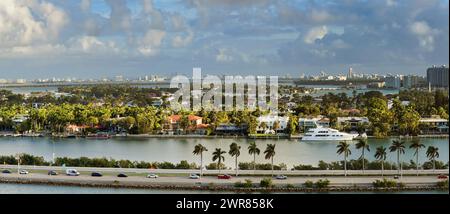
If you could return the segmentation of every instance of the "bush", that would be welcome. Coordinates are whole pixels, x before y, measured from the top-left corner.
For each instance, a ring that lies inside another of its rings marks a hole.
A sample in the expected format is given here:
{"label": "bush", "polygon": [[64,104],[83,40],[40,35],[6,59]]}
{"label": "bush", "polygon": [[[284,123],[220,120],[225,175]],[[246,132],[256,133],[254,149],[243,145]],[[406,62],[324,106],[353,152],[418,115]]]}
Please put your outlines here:
{"label": "bush", "polygon": [[308,180],[306,182],[305,180],[304,186],[307,188],[313,188],[314,187],[314,183],[312,181]]}
{"label": "bush", "polygon": [[448,183],[449,185],[449,181],[447,180],[443,181],[438,181],[436,185],[436,186],[440,188],[447,189],[449,188]]}
{"label": "bush", "polygon": [[[436,169],[446,169],[448,168],[448,164],[443,163],[445,162],[440,161],[436,161],[435,165]],[[423,166],[424,169],[433,169],[433,161],[428,161],[424,163]]]}
{"label": "bush", "polygon": [[176,169],[188,169],[190,168],[190,164],[185,160],[183,160],[178,164],[176,165]]}
{"label": "bush", "polygon": [[296,185],[291,184],[287,184],[286,187],[287,188],[291,189],[296,187],[294,186]]}
{"label": "bush", "polygon": [[316,168],[311,165],[306,165],[298,164],[300,165],[295,165],[292,167],[296,170],[314,170],[318,168]]}
{"label": "bush", "polygon": [[247,179],[246,178],[245,183],[243,183],[240,181],[235,182],[234,187],[241,188],[252,188],[253,186],[253,184],[251,180]]}
{"label": "bush", "polygon": [[265,178],[261,180],[260,183],[260,187],[266,188],[270,188],[273,187],[272,179],[268,178]]}
{"label": "bush", "polygon": [[[209,170],[214,170],[218,169],[217,164],[218,163],[211,163],[205,167]],[[226,167],[222,162],[220,165],[222,170],[225,169],[226,169]]]}
{"label": "bush", "polygon": [[388,180],[385,178],[382,179],[384,180],[378,180],[377,178],[377,180],[373,182],[373,186],[376,188],[392,188],[397,187],[397,182],[393,180]]}
{"label": "bush", "polygon": [[327,179],[324,180],[320,179],[315,183],[315,186],[318,188],[325,188],[329,186],[330,181]]}
{"label": "bush", "polygon": [[[238,165],[240,170],[253,170],[253,162],[240,162]],[[256,167],[257,170],[271,170],[272,168],[271,164],[270,163],[260,164],[257,163],[255,167]],[[276,165],[274,165],[274,170],[278,170],[285,169],[287,168],[286,164],[280,163],[282,164]]]}
{"label": "bush", "polygon": [[249,188],[253,187],[253,184],[251,180],[250,179],[246,179],[244,185],[243,183],[244,186],[242,187]]}

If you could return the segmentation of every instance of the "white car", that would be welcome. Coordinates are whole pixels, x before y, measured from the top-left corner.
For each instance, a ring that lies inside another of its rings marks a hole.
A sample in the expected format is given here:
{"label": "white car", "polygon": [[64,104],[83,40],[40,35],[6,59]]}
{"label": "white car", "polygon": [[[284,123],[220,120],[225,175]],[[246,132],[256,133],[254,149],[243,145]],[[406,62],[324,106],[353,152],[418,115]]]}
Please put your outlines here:
{"label": "white car", "polygon": [[77,176],[81,174],[77,171],[78,170],[73,169],[67,169],[66,171],[66,175],[71,176]]}
{"label": "white car", "polygon": [[195,174],[190,174],[189,177],[191,179],[198,179],[201,177],[199,175]]}
{"label": "white car", "polygon": [[24,174],[29,174],[29,172],[25,170],[21,170],[20,169],[19,174],[26,175]]}
{"label": "white car", "polygon": [[148,173],[147,178],[158,178],[158,175],[154,174],[149,174]]}

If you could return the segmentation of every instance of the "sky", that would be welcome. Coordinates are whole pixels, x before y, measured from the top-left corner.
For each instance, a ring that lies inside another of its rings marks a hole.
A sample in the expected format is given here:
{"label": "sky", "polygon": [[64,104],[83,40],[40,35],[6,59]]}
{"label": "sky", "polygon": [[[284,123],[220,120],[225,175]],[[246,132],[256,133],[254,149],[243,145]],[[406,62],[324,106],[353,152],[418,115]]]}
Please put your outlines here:
{"label": "sky", "polygon": [[449,0],[443,0],[61,0],[0,0],[0,79],[24,78],[28,79],[57,77],[94,78],[113,77],[117,75],[132,77],[147,75],[172,75],[179,74],[192,75],[192,67],[201,67],[204,74],[253,75],[288,75],[298,78],[301,74],[316,75],[321,71],[331,74],[345,74],[350,66],[354,73],[372,73],[385,74],[389,73],[425,75],[426,68],[432,65],[449,64]]}

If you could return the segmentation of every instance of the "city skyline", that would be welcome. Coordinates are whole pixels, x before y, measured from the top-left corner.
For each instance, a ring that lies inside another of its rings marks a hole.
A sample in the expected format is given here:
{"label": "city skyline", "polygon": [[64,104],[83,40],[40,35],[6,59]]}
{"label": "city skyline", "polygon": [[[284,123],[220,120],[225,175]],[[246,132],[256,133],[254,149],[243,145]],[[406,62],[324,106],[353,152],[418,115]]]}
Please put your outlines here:
{"label": "city skyline", "polygon": [[112,77],[116,76],[133,77],[149,75],[170,76],[176,74],[190,74],[192,67],[201,67],[207,74],[275,74],[283,76],[317,75],[321,70],[331,75],[346,74],[350,66],[354,73],[405,74],[426,75],[426,69],[434,65],[448,65],[449,44],[448,1],[440,0],[426,1],[422,0],[406,1],[387,0],[383,1],[274,1],[270,0],[254,1],[206,1],[202,0],[180,1],[123,0],[117,1],[104,0],[58,1],[53,0],[15,1],[0,1],[0,18],[4,23],[0,28],[0,79],[26,79],[75,77],[81,79]]}

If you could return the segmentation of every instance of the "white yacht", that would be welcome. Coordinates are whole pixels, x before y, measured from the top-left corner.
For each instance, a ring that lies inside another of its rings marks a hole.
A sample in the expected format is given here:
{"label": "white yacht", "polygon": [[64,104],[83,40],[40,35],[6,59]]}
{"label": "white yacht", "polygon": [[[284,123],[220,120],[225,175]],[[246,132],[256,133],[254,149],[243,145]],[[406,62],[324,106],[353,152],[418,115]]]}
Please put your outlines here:
{"label": "white yacht", "polygon": [[358,134],[351,134],[343,132],[339,132],[338,130],[330,128],[318,127],[317,128],[313,128],[308,130],[304,135],[301,140],[304,141],[350,141],[358,137]]}

